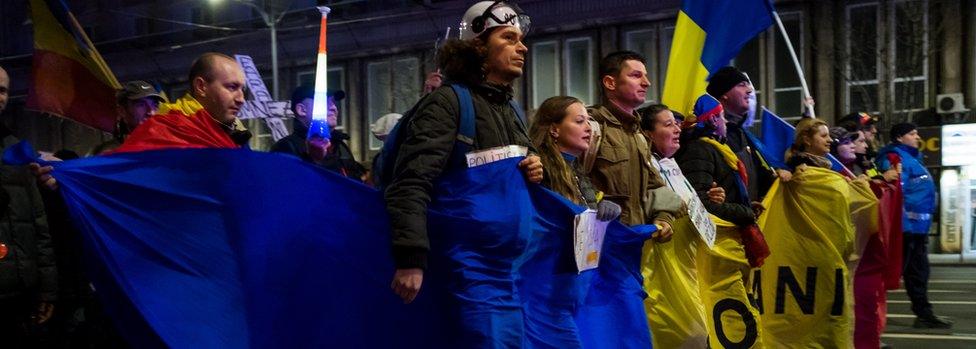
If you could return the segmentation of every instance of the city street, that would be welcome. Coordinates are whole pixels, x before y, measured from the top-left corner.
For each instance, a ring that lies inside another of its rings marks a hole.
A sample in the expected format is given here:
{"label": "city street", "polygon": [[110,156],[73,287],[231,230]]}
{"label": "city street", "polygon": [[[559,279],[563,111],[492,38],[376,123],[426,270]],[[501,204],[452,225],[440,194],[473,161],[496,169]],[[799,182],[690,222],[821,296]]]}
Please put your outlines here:
{"label": "city street", "polygon": [[886,330],[882,337],[882,342],[889,344],[896,348],[933,348],[942,349],[965,348],[976,348],[976,265],[954,265],[950,266],[933,266],[929,287],[929,298],[934,307],[936,314],[947,317],[956,322],[951,330],[927,329],[916,329],[911,327],[915,318],[910,309],[910,303],[904,289],[888,291],[888,320]]}

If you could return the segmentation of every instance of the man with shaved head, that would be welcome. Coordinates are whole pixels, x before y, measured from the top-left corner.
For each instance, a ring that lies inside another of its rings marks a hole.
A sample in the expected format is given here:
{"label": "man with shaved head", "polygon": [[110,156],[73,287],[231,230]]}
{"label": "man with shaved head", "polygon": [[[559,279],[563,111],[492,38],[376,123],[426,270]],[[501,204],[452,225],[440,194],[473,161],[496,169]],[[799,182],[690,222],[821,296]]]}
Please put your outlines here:
{"label": "man with shaved head", "polygon": [[[237,116],[244,102],[244,92],[245,80],[243,70],[234,58],[220,53],[205,53],[196,59],[191,66],[189,77],[190,88],[186,95],[171,103],[165,103],[159,106],[158,114],[139,125],[115,152],[129,152],[171,148],[236,148],[245,146],[251,136]],[[57,188],[57,181],[49,175],[52,167],[30,164],[40,183],[53,190]]]}

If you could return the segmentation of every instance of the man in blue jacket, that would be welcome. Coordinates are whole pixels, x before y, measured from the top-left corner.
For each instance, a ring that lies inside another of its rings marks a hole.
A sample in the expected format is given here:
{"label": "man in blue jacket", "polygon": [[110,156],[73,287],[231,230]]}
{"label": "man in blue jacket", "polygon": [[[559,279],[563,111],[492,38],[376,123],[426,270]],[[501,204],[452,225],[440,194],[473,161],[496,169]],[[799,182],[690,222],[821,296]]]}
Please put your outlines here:
{"label": "man in blue jacket", "polygon": [[891,143],[880,150],[877,158],[878,168],[882,171],[898,169],[904,198],[903,223],[904,238],[903,275],[906,290],[912,304],[912,310],[917,317],[912,326],[918,328],[951,328],[952,322],[933,314],[932,306],[927,298],[927,287],[929,276],[929,265],[927,253],[928,234],[936,204],[934,179],[922,163],[919,147],[921,141],[916,125],[909,123],[900,123],[893,126],[890,131]]}

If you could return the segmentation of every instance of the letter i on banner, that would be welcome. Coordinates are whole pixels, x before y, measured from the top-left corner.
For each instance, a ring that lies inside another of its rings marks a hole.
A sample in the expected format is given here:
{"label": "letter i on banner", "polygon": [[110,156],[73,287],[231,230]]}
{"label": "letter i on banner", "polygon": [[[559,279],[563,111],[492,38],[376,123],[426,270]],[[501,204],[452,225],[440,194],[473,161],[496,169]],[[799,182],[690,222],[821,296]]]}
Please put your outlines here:
{"label": "letter i on banner", "polygon": [[319,6],[318,8],[322,15],[321,19],[320,32],[315,79],[312,117],[307,138],[319,137],[327,139],[330,137],[329,125],[327,121],[328,107],[328,100],[327,89],[328,85],[327,62],[327,17],[330,12],[330,8],[326,6]]}

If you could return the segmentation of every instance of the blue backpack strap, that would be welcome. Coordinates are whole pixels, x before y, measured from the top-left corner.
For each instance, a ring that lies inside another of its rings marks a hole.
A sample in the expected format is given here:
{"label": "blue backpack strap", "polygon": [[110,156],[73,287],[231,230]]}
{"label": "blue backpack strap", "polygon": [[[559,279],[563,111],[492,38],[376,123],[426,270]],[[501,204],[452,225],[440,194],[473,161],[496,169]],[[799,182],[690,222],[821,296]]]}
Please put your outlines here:
{"label": "blue backpack strap", "polygon": [[460,110],[458,131],[455,144],[455,148],[451,155],[455,162],[465,163],[465,155],[470,152],[474,145],[475,129],[475,115],[473,101],[469,90],[466,86],[459,84],[450,84],[458,98]]}
{"label": "blue backpack strap", "polygon": [[515,99],[510,99],[509,103],[511,107],[516,114],[524,130],[528,133],[526,117],[523,110]]}

